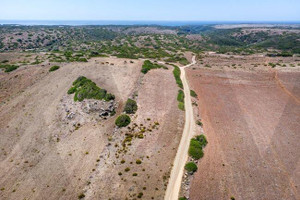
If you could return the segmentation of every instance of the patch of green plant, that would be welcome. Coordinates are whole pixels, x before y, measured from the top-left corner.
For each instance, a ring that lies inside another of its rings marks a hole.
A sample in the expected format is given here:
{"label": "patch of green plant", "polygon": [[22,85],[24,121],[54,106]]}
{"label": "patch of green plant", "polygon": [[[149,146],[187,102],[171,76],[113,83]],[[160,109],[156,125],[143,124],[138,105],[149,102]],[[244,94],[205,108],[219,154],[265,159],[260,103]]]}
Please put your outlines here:
{"label": "patch of green plant", "polygon": [[128,98],[128,100],[127,100],[125,105],[124,112],[128,114],[134,114],[137,110],[138,109],[136,101],[132,100],[133,99]]}
{"label": "patch of green plant", "polygon": [[197,166],[194,162],[188,162],[187,164],[186,162],[185,168],[189,173],[193,173],[197,171],[198,167]]}
{"label": "patch of green plant", "polygon": [[179,102],[178,104],[178,108],[183,111],[185,110],[185,106],[183,102]]}
{"label": "patch of green plant", "polygon": [[197,119],[196,124],[202,127],[203,125],[203,124],[199,119],[198,121]]}
{"label": "patch of green plant", "polygon": [[157,69],[159,68],[168,69],[168,68],[162,65],[161,65],[154,63],[150,62],[152,61],[147,60],[143,62],[145,63],[143,64],[141,72],[145,74],[152,69]]}
{"label": "patch of green plant", "polygon": [[190,94],[191,96],[196,98],[197,96],[196,92],[192,90],[190,90]]}
{"label": "patch of green plant", "polygon": [[204,154],[202,150],[202,147],[199,141],[193,138],[194,139],[191,139],[189,148],[188,152],[190,157],[191,156],[194,159],[198,160],[198,159],[202,158]]}
{"label": "patch of green plant", "polygon": [[6,73],[7,71],[7,73],[15,70],[20,67],[16,65],[1,64],[0,63],[0,68],[3,68]]}
{"label": "patch of green plant", "polygon": [[86,196],[82,193],[78,195],[78,199],[82,199]]}
{"label": "patch of green plant", "polygon": [[49,70],[49,72],[55,71],[59,69],[60,67],[56,65],[54,66],[52,66]]}
{"label": "patch of green plant", "polygon": [[129,125],[131,121],[130,117],[128,115],[124,114],[121,115],[116,119],[115,124],[116,125],[119,127],[125,127]]}
{"label": "patch of green plant", "polygon": [[184,92],[182,90],[178,90],[177,100],[180,102],[184,102]]}
{"label": "patch of green plant", "polygon": [[189,200],[185,197],[181,197],[177,200]]}
{"label": "patch of green plant", "polygon": [[196,140],[198,140],[202,148],[204,148],[207,144],[208,143],[206,137],[202,134],[197,136],[196,135]]}
{"label": "patch of green plant", "polygon": [[72,94],[75,93],[74,98],[75,101],[82,101],[85,99],[90,99],[103,100],[107,101],[115,99],[115,97],[113,94],[107,93],[108,92],[104,89],[99,88],[94,82],[87,78],[83,76],[79,76],[73,83],[73,87],[72,87],[68,90],[68,94]]}
{"label": "patch of green plant", "polygon": [[180,79],[181,72],[179,67],[175,65],[171,65],[174,67],[173,74],[175,78],[176,82],[179,88],[180,87],[182,90],[183,88],[183,84],[181,78]]}
{"label": "patch of green plant", "polygon": [[208,142],[207,141],[204,135],[200,135],[193,138],[191,139],[189,148],[188,153],[192,158],[197,160],[203,157],[204,154],[202,149],[206,146]]}

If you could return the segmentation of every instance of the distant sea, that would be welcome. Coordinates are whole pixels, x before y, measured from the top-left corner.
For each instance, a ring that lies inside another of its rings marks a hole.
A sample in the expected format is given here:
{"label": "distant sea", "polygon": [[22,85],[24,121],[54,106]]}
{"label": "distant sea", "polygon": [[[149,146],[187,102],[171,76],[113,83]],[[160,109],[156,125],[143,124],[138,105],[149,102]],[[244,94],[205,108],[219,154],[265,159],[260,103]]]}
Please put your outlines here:
{"label": "distant sea", "polygon": [[291,22],[283,22],[267,21],[263,22],[247,21],[223,21],[225,22],[219,21],[127,21],[99,20],[1,20],[0,18],[0,25],[8,24],[19,25],[49,25],[47,26],[56,25],[67,25],[71,26],[90,25],[150,25],[173,26],[196,25],[222,24],[300,24],[300,22],[299,21]]}

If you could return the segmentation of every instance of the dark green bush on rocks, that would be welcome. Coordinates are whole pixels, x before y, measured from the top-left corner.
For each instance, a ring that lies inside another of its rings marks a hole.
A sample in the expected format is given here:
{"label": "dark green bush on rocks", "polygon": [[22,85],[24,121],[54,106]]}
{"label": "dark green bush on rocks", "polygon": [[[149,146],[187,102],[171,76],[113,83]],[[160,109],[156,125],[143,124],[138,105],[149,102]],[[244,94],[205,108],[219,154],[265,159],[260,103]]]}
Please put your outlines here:
{"label": "dark green bush on rocks", "polygon": [[198,160],[198,159],[202,158],[204,154],[202,150],[202,147],[199,141],[193,138],[194,139],[191,139],[189,148],[188,152],[190,157],[191,156],[194,159]]}
{"label": "dark green bush on rocks", "polygon": [[124,107],[124,112],[126,112],[128,114],[134,114],[137,110],[138,109],[136,101],[132,100],[133,99],[128,99],[126,102],[125,109]]}
{"label": "dark green bush on rocks", "polygon": [[121,115],[116,119],[115,124],[116,125],[119,127],[125,127],[129,125],[131,121],[130,117],[128,115],[124,114]]}
{"label": "dark green bush on rocks", "polygon": [[87,78],[83,76],[79,76],[73,83],[73,87],[72,87],[68,90],[68,94],[72,94],[75,93],[74,98],[75,101],[82,101],[85,99],[90,99],[103,100],[107,101],[115,99],[115,96],[109,93],[104,89],[99,88],[94,82]]}
{"label": "dark green bush on rocks", "polygon": [[196,164],[193,162],[189,162],[185,165],[185,169],[190,173],[193,173],[197,171],[197,169],[198,169]]}

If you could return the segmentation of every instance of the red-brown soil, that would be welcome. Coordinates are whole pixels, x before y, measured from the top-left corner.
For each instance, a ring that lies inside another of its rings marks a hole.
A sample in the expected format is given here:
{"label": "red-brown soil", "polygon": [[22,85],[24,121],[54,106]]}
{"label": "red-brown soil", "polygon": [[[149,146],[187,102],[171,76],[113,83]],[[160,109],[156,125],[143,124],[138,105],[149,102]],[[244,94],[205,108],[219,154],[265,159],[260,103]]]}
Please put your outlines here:
{"label": "red-brown soil", "polygon": [[296,70],[292,71],[266,70],[247,71],[221,70],[202,68],[186,69],[191,88],[195,90],[199,99],[199,108],[204,126],[204,131],[209,142],[205,150],[205,154],[198,164],[198,170],[191,185],[190,194],[190,200],[200,200],[205,199],[218,200],[234,198],[239,200],[282,199],[300,199],[300,167],[299,163],[300,153],[300,123],[300,72]]}

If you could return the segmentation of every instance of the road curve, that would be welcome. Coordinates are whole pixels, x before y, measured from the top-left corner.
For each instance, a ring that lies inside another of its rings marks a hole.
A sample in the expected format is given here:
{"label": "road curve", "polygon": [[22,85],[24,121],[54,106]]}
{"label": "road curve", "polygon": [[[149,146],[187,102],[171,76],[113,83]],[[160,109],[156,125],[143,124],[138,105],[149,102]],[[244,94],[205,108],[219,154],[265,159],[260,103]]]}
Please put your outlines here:
{"label": "road curve", "polygon": [[190,140],[194,135],[195,127],[192,104],[191,99],[189,86],[186,77],[185,72],[185,68],[189,67],[196,64],[195,56],[192,57],[192,63],[183,67],[180,67],[181,75],[180,77],[182,81],[185,95],[184,101],[185,105],[185,123],[183,132],[182,136],[176,155],[170,177],[169,181],[165,195],[165,200],[178,200],[181,183],[184,171],[184,166],[187,160],[188,156],[188,151]]}

